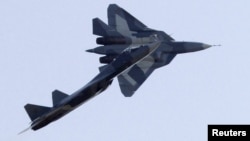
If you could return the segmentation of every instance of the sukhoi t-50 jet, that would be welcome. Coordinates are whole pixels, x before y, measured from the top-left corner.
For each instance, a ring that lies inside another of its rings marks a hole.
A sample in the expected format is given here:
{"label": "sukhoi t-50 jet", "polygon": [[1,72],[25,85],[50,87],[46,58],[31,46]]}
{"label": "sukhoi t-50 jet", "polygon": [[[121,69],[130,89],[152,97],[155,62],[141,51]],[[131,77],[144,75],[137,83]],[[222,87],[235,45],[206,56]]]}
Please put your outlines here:
{"label": "sukhoi t-50 jet", "polygon": [[93,34],[101,36],[95,40],[97,44],[104,45],[86,51],[89,52],[105,55],[105,56],[100,57],[100,63],[108,64],[113,61],[115,57],[121,53],[125,48],[131,48],[135,47],[139,45],[145,45],[160,41],[161,43],[157,50],[129,69],[128,69],[120,75],[118,77],[119,84],[122,92],[124,96],[128,97],[132,96],[135,92],[149,76],[154,70],[170,63],[177,54],[193,52],[203,50],[212,46],[207,44],[196,42],[182,42],[176,41],[170,36],[165,33],[166,32],[156,30],[149,28],[126,11],[115,4],[111,4],[108,8],[108,26],[98,18],[93,19]]}
{"label": "sukhoi t-50 jet", "polygon": [[24,107],[32,121],[30,128],[34,130],[37,130],[62,117],[93,97],[105,90],[112,82],[115,77],[118,77],[119,84],[122,92],[126,97],[132,96],[134,93],[154,70],[170,63],[177,54],[198,51],[211,47],[211,45],[195,42],[178,42],[164,32],[151,29],[146,26],[123,9],[112,3],[108,8],[108,26],[98,18],[93,19],[93,34],[102,36],[96,39],[97,44],[101,44],[102,46],[92,49],[86,51],[106,55],[100,58],[100,63],[106,64],[98,69],[101,72],[83,87],[72,94],[68,95],[57,90],[52,92],[53,105],[52,107],[48,107],[30,104],[26,104]]}

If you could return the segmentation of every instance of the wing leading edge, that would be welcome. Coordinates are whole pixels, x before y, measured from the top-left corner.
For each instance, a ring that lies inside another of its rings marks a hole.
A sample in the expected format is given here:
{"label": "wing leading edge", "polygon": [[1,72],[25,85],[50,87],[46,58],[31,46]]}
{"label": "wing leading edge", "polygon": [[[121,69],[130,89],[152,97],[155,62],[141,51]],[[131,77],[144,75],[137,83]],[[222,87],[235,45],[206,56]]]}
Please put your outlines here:
{"label": "wing leading edge", "polygon": [[109,26],[113,27],[114,28],[119,31],[119,29],[123,29],[125,27],[129,28],[127,29],[125,30],[136,31],[142,31],[147,29],[147,26],[145,25],[129,13],[125,10],[119,7],[118,5],[114,4],[110,4],[108,8],[108,22]]}

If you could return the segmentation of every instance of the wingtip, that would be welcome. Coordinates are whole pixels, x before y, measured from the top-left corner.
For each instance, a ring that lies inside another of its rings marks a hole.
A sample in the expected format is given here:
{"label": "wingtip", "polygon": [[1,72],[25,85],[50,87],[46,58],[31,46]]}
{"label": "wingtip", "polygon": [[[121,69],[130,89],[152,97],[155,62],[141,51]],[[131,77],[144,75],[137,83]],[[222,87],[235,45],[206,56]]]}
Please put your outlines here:
{"label": "wingtip", "polygon": [[118,7],[118,5],[114,3],[112,3],[108,5],[110,6],[108,7]]}
{"label": "wingtip", "polygon": [[114,4],[109,4],[108,8],[108,12],[110,10],[113,11],[111,10],[116,10],[120,8],[117,4],[113,3]]}

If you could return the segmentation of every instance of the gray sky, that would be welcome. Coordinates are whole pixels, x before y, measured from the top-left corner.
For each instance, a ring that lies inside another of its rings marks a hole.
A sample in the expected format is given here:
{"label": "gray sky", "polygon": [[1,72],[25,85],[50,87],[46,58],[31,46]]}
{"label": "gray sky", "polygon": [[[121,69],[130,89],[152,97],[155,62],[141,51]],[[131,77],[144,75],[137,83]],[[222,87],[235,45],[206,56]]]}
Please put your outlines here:
{"label": "gray sky", "polygon": [[[207,1],[193,0],[188,1],[176,0],[167,0],[163,1],[157,0],[147,2],[143,0],[137,1],[131,0],[123,1],[119,0],[111,2],[103,0],[98,1],[64,0],[45,1],[23,0],[11,0],[7,1],[1,0],[0,5],[0,91],[1,96],[0,103],[1,112],[0,129],[0,141],[31,141],[58,140],[63,141],[74,140],[109,141],[113,140],[126,141],[136,141],[141,140],[148,141],[155,140],[196,141],[207,140],[207,124],[250,124],[250,86],[250,75],[249,71],[250,63],[250,48],[248,44],[250,27],[250,1],[246,0],[229,1],[225,0],[211,0]],[[122,7],[139,19],[149,27],[165,31],[178,41],[198,41],[210,44],[222,44],[222,47],[216,47],[196,53],[178,55],[170,65],[155,71],[136,93],[132,98],[123,98],[116,80],[107,90],[66,116],[38,131],[29,131],[21,135],[16,134],[28,126],[30,121],[23,107],[27,103],[31,103],[48,106],[52,106],[51,91],[58,89],[66,93],[71,94],[89,82],[98,72],[98,55],[85,52],[86,49],[97,47],[95,37],[92,33],[92,18],[99,17],[106,22],[107,8],[109,3],[115,3]]]}

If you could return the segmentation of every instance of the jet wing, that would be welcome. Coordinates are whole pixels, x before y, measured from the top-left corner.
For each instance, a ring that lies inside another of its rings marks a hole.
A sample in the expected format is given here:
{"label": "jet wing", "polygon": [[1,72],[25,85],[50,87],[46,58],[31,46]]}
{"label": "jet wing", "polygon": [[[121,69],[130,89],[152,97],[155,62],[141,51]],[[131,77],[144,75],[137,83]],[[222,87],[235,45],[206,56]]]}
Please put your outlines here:
{"label": "jet wing", "polygon": [[110,27],[111,28],[115,29],[116,31],[124,36],[130,37],[131,36],[135,33],[138,33],[146,31],[156,32],[160,34],[164,41],[165,40],[170,41],[174,41],[174,39],[172,37],[161,31],[159,31],[149,28],[144,24],[129,13],[128,12],[117,5],[115,4],[110,4],[108,8],[108,24]]}
{"label": "jet wing", "polygon": [[114,28],[119,32],[126,31],[143,31],[148,28],[147,27],[146,25],[145,25],[133,16],[123,9],[118,6],[119,5],[114,4],[110,4],[108,8],[108,22],[109,26],[113,27]]}
{"label": "jet wing", "polygon": [[[163,64],[159,65],[159,63],[156,63],[154,57],[151,55],[145,58],[141,61],[128,70],[127,70],[118,76],[118,80],[120,87],[121,91],[125,97],[131,97],[134,93],[143,83],[151,74],[154,70],[162,66]],[[177,54],[168,54],[164,59],[164,65],[169,64],[173,59],[176,55]]]}

